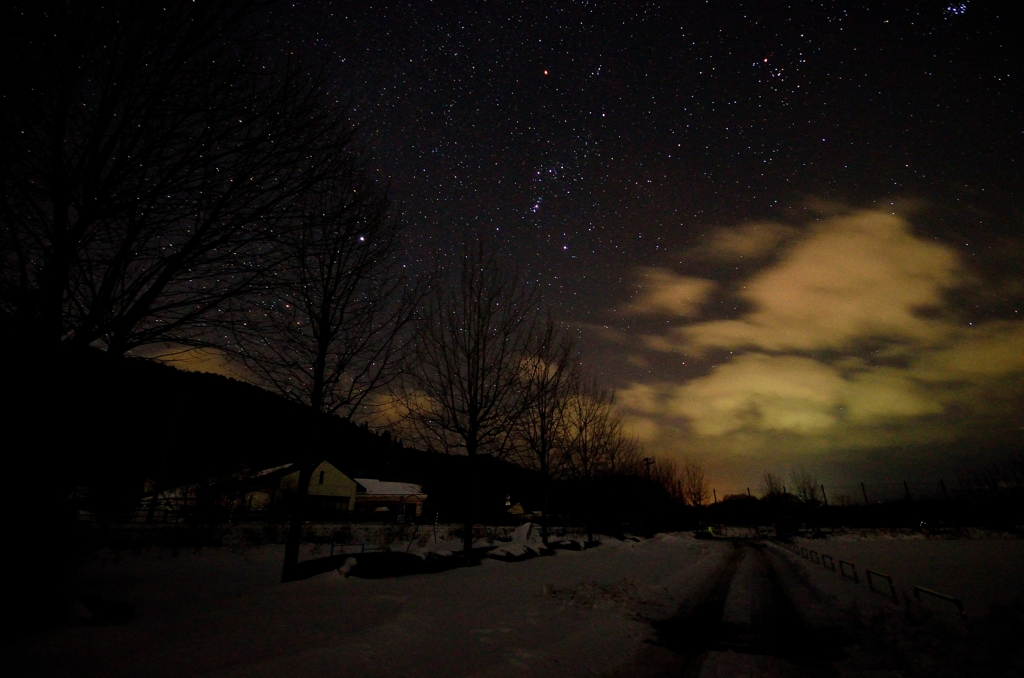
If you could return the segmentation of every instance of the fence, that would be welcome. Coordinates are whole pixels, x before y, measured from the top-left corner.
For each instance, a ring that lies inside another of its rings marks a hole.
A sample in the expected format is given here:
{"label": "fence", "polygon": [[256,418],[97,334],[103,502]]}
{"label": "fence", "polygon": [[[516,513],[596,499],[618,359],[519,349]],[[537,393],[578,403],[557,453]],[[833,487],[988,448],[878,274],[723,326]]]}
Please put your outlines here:
{"label": "fence", "polygon": [[907,481],[876,483],[862,483],[843,485],[822,485],[825,503],[832,506],[855,505],[866,505],[899,501],[948,500],[960,494],[958,489],[950,486],[942,479],[931,481]]}
{"label": "fence", "polygon": [[[789,542],[772,542],[796,555],[805,559],[814,564],[822,566],[824,570],[835,573],[859,586],[860,580],[854,563],[834,558],[827,554],[820,554],[816,551]],[[869,591],[883,595],[895,605],[900,605],[900,598],[893,578],[889,575],[865,568],[865,578]],[[966,623],[968,619],[962,601],[954,597],[919,586],[913,586],[913,596],[918,602],[922,602],[922,595],[949,603],[956,607],[960,619]],[[910,598],[904,593],[904,603],[909,606]],[[888,587],[879,586],[876,582],[884,582]],[[835,565],[837,561],[839,565],[838,572]]]}
{"label": "fence", "polygon": [[[210,525],[215,524],[226,525],[242,523],[277,523],[287,521],[291,510],[291,504],[284,502],[261,509],[254,509],[234,503],[229,498],[215,497],[158,497],[155,502],[149,497],[143,498],[131,508],[122,510],[107,516],[106,521],[114,523],[197,524]],[[308,522],[376,523],[387,522],[433,522],[433,516],[411,516],[398,512],[353,511],[321,507],[311,504],[304,509]]]}

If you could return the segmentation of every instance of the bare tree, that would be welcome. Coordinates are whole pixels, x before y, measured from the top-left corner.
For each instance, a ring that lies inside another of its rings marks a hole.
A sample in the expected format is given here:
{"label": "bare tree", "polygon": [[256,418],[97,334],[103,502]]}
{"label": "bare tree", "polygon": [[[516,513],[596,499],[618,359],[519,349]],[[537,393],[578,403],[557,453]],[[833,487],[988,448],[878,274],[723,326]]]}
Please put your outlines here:
{"label": "bare tree", "polygon": [[[411,372],[408,386],[412,392],[408,406],[420,441],[433,450],[468,454],[471,474],[478,454],[505,455],[510,451],[517,421],[528,403],[523,387],[528,353],[536,323],[537,292],[525,285],[515,270],[503,264],[482,245],[464,252],[453,270],[440,272],[433,294],[428,294],[416,340],[416,369]],[[472,548],[474,489],[472,479],[467,489],[464,547],[468,556]]]}
{"label": "bare tree", "polygon": [[782,478],[778,475],[767,470],[763,475],[760,485],[760,493],[762,498],[767,499],[778,499],[785,495],[785,487]]}
{"label": "bare tree", "polygon": [[683,500],[682,488],[682,472],[679,464],[673,459],[657,456],[655,456],[649,470],[649,475],[650,479],[665,489],[670,496],[676,499]]}
{"label": "bare tree", "polygon": [[[348,174],[307,194],[301,200],[302,213],[297,225],[279,237],[280,263],[268,284],[247,300],[253,303],[234,325],[238,357],[269,388],[320,413],[338,414],[349,419],[371,394],[390,383],[399,373],[403,333],[415,310],[415,289],[398,264],[399,222],[390,215],[386,190],[374,186],[354,162]],[[282,580],[292,579],[297,564],[305,502],[312,473],[322,459],[322,453],[309,449],[298,460],[299,474],[286,549]]]}
{"label": "bare tree", "polygon": [[621,428],[621,424],[611,409],[613,394],[600,386],[593,377],[583,377],[570,398],[565,411],[566,423],[562,447],[564,451],[563,466],[565,475],[572,479],[588,482],[607,471],[609,464],[609,453],[612,442]]}
{"label": "bare tree", "polygon": [[386,190],[374,186],[357,167],[348,176],[312,192],[301,200],[302,216],[297,226],[284,232],[278,242],[280,261],[267,284],[245,299],[251,303],[233,324],[237,341],[236,354],[262,383],[286,397],[315,410],[350,418],[366,403],[369,396],[392,382],[400,374],[404,332],[414,314],[418,290],[399,262],[400,221],[390,215]]}
{"label": "bare tree", "polygon": [[638,476],[642,474],[644,465],[641,445],[635,436],[627,435],[623,426],[620,421],[614,428],[615,437],[608,449],[607,472],[612,475],[631,476]]}
{"label": "bare tree", "polygon": [[0,180],[3,184],[0,307],[3,314],[50,347],[103,345],[112,355],[160,341],[196,342],[208,338],[229,301],[248,287],[270,261],[267,243],[292,216],[296,197],[332,175],[352,132],[342,110],[324,85],[326,79],[283,51],[272,49],[270,3],[254,0],[154,3],[127,0],[48,2],[5,2],[2,19],[7,70],[0,106]]}
{"label": "bare tree", "polygon": [[688,504],[695,507],[706,505],[710,497],[709,482],[705,468],[701,465],[691,460],[685,460],[681,474],[682,494]]}
{"label": "bare tree", "polygon": [[528,405],[517,422],[517,436],[522,442],[526,464],[540,472],[542,488],[541,535],[546,545],[548,537],[549,487],[554,465],[558,464],[558,445],[565,437],[566,409],[579,377],[577,351],[571,338],[560,331],[554,318],[549,314],[543,329],[536,335],[525,358],[523,377],[523,387]]}
{"label": "bare tree", "polygon": [[598,476],[609,474],[616,463],[620,463],[625,459],[636,455],[636,441],[625,433],[622,421],[612,408],[614,394],[602,388],[593,377],[585,377],[579,381],[576,391],[570,398],[565,413],[564,440],[561,445],[563,475],[580,483],[585,494],[588,539],[593,539],[593,528],[590,509],[593,499],[590,495],[594,481]]}
{"label": "bare tree", "polygon": [[820,503],[821,497],[819,480],[803,467],[799,467],[791,471],[791,479],[793,483],[793,489],[796,496],[799,500],[805,503],[815,504]]}

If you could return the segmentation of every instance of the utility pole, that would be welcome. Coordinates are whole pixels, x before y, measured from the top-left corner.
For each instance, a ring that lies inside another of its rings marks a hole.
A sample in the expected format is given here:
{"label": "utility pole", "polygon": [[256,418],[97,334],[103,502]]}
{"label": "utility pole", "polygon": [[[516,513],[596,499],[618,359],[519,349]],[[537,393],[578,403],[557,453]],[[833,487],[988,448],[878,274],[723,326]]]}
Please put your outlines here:
{"label": "utility pole", "polygon": [[868,497],[866,493],[865,483],[864,485],[863,481],[860,485],[861,485],[863,495],[865,503],[865,505],[869,505]]}

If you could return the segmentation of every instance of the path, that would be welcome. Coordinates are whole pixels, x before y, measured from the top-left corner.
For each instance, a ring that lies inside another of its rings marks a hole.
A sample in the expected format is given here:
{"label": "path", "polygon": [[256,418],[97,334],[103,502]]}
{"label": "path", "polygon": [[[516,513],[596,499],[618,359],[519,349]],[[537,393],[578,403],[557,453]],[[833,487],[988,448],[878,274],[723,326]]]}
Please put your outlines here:
{"label": "path", "polygon": [[733,552],[712,581],[683,605],[676,617],[654,624],[662,650],[652,649],[641,655],[633,665],[616,671],[613,676],[677,676],[707,678],[785,678],[818,675],[841,653],[842,636],[824,623],[815,627],[813,609],[803,619],[796,606],[816,606],[813,594],[798,579],[788,565],[771,554],[763,544],[735,540]]}

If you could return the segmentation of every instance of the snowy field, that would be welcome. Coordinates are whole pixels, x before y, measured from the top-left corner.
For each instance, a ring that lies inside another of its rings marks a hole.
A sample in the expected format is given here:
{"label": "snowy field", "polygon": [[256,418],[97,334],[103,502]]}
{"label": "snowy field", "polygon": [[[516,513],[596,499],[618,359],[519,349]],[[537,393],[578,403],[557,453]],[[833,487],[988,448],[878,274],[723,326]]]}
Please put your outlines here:
{"label": "snowy field", "polygon": [[285,586],[278,583],[283,547],[268,546],[241,551],[211,549],[178,555],[152,553],[95,560],[80,571],[80,594],[134,603],[136,616],[125,624],[71,626],[54,630],[2,650],[6,676],[145,676],[149,678],[192,676],[566,676],[607,674],[630,661],[653,635],[647,620],[671,617],[685,598],[707,583],[733,549],[732,545],[664,535],[639,542],[608,540],[602,547],[517,562],[483,561],[482,565],[438,573],[383,579],[362,579],[331,572]]}
{"label": "snowy field", "polygon": [[864,578],[866,569],[890,575],[899,593],[911,595],[914,585],[927,588],[961,599],[968,615],[975,617],[988,613],[991,603],[1007,604],[1016,598],[1024,600],[1024,540],[933,540],[887,539],[850,541],[842,539],[797,539],[799,545],[855,564],[861,580],[860,586],[867,590]]}

